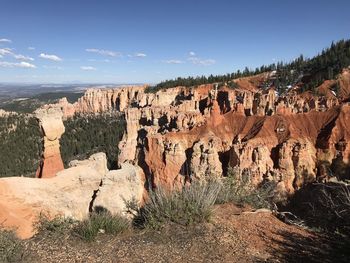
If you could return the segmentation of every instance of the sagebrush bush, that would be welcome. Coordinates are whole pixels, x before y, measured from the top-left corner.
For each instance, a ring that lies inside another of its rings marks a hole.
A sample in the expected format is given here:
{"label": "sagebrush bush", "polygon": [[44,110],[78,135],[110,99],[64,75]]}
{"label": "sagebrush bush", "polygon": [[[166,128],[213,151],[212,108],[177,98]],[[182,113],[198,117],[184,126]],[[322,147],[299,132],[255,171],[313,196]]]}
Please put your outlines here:
{"label": "sagebrush bush", "polygon": [[91,214],[89,218],[84,220],[76,225],[73,231],[77,235],[84,240],[89,241],[93,241],[99,233],[104,233],[109,234],[116,235],[125,231],[129,229],[130,223],[126,218],[119,215],[113,215],[110,213],[105,211],[98,213],[96,212]]}
{"label": "sagebrush bush", "polygon": [[140,216],[144,226],[147,226],[153,228],[158,228],[165,223],[171,222],[183,225],[189,225],[193,223],[198,223],[208,221],[212,214],[214,204],[221,187],[220,183],[217,181],[211,180],[213,181],[195,181],[190,186],[186,186],[179,190],[175,190],[169,191],[161,187],[158,188],[150,193],[148,201],[140,211]]}
{"label": "sagebrush bush", "polygon": [[227,177],[221,178],[222,186],[217,198],[216,203],[219,204],[225,203],[232,202],[238,205],[242,205],[247,204],[251,206],[256,209],[263,208],[267,208],[271,209],[273,206],[272,198],[273,200],[273,192],[274,186],[268,183],[258,186],[259,187],[254,186],[250,183],[248,178],[240,178],[238,171],[231,168],[229,168]]}
{"label": "sagebrush bush", "polygon": [[0,229],[0,262],[17,262],[21,260],[23,256],[24,252],[24,248],[22,242],[17,237],[14,232],[15,231]]}

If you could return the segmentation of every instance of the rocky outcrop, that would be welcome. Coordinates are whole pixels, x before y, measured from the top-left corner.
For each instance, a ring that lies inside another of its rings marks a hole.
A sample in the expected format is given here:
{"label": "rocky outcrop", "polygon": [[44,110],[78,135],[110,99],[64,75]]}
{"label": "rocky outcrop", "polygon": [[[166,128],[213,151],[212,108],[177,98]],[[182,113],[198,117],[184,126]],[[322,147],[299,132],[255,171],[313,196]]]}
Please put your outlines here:
{"label": "rocky outcrop", "polygon": [[60,152],[60,147],[59,140],[64,132],[65,128],[62,119],[63,115],[61,109],[54,107],[38,109],[35,114],[39,121],[44,137],[44,145],[43,158],[41,164],[37,173],[37,177],[42,178],[46,178],[55,176],[57,172],[58,172],[64,169],[64,167]]}
{"label": "rocky outcrop", "polygon": [[93,210],[106,209],[114,214],[123,214],[127,216],[127,207],[126,209],[127,202],[135,202],[136,205],[142,201],[144,194],[145,189],[144,186],[145,181],[142,169],[139,167],[129,164],[125,163],[121,165],[121,169],[108,171],[105,175],[102,180],[95,199],[92,206]]}
{"label": "rocky outcrop", "polygon": [[[119,111],[124,113],[127,128],[120,145],[119,164],[128,163],[140,165],[147,177],[147,185],[155,187],[161,184],[171,187],[183,184],[194,179],[200,179],[209,174],[218,176],[227,174],[228,166],[236,167],[240,174],[249,177],[251,182],[257,185],[265,181],[275,181],[280,189],[287,195],[292,193],[306,183],[324,178],[324,172],[320,172],[319,163],[327,161],[331,165],[336,158],[348,165],[350,157],[349,130],[349,107],[346,103],[350,71],[346,68],[337,80],[326,82],[319,87],[319,95],[298,92],[298,86],[290,88],[287,94],[282,96],[276,92],[272,85],[273,72],[234,80],[235,85],[208,84],[189,88],[177,87],[152,93],[145,93],[145,86],[122,87],[113,89],[89,89],[77,103],[69,105],[63,100],[60,107],[67,117],[72,113],[97,113],[109,111]],[[340,89],[338,94],[334,95],[333,87],[338,82]]]}
{"label": "rocky outcrop", "polygon": [[34,232],[33,225],[41,212],[47,213],[53,217],[56,215],[73,218],[77,220],[81,220],[87,217],[90,212],[97,208],[102,208],[114,213],[126,213],[126,202],[134,200],[137,203],[141,202],[144,189],[143,182],[143,173],[140,168],[130,165],[123,165],[122,169],[114,171],[108,171],[106,157],[104,153],[99,153],[91,156],[89,160],[81,161],[74,161],[71,168],[59,172],[56,177],[41,180],[33,178],[15,177],[0,179],[0,219],[4,227],[15,229],[21,238],[27,238],[32,236]]}

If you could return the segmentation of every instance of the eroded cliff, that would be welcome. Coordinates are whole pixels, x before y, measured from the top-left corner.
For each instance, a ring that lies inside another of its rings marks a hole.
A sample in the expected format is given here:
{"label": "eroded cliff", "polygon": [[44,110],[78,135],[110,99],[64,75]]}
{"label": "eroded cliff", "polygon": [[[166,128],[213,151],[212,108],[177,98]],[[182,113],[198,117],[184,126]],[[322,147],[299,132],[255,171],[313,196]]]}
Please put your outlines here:
{"label": "eroded cliff", "polygon": [[145,87],[127,87],[119,89],[89,90],[74,106],[76,112],[99,112],[115,110],[124,112],[128,129],[119,145],[120,150],[119,163],[129,162],[142,167],[148,179],[148,185],[153,187],[163,183],[170,187],[210,175],[220,176],[227,173],[228,166],[239,168],[241,176],[248,176],[255,185],[265,181],[275,181],[282,194],[289,195],[306,183],[318,180],[327,180],[319,164],[327,162],[331,165],[335,160],[340,160],[348,166],[350,156],[349,135],[349,115],[350,105],[345,102],[348,98],[349,70],[344,70],[337,80],[342,86],[340,97],[335,97],[331,91],[327,92],[327,82],[319,87],[320,95],[293,92],[293,88],[285,95],[279,95],[273,88],[261,89],[261,85],[269,76],[268,72],[255,77],[236,79],[237,88],[233,89],[226,85],[210,84],[191,88],[179,87],[159,91],[155,93],[145,93]]}

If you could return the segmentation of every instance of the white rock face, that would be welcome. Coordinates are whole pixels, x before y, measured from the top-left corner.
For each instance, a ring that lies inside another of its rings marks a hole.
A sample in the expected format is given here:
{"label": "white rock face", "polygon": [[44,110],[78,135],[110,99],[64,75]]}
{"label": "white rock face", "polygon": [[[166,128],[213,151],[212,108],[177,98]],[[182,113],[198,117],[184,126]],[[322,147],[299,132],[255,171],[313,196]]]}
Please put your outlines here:
{"label": "white rock face", "polygon": [[[18,177],[4,178],[0,178],[0,222],[3,222],[4,227],[16,229],[18,235],[22,238],[29,238],[34,234],[33,223],[41,212],[47,212],[52,216],[59,215],[73,218],[79,220],[86,218],[93,207],[99,206],[103,207],[113,213],[123,213],[125,209],[125,201],[130,201],[133,197],[137,202],[141,201],[144,188],[141,169],[129,164],[122,167],[122,169],[114,171],[108,171],[106,157],[105,153],[98,153],[93,155],[87,160],[73,162],[74,167],[59,172],[55,177],[44,179]],[[94,200],[93,196],[95,192],[99,193],[98,197]]]}
{"label": "white rock face", "polygon": [[109,171],[104,177],[102,181],[102,185],[99,187],[99,191],[97,192],[97,196],[93,203],[93,208],[96,209],[100,208],[104,208],[113,213],[120,213],[126,215],[126,201],[134,200],[139,203],[142,199],[144,191],[142,176],[143,178],[143,172],[141,168],[127,163],[123,163],[121,169]]}

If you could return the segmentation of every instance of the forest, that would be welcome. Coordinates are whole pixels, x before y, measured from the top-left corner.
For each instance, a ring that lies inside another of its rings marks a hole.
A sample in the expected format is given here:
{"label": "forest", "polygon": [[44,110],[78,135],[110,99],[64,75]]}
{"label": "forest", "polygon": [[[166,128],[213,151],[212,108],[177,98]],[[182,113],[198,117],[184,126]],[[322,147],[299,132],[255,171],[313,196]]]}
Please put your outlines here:
{"label": "forest", "polygon": [[[235,72],[222,75],[199,76],[195,77],[190,76],[186,78],[179,77],[171,80],[166,80],[154,86],[149,86],[145,92],[154,93],[160,90],[166,89],[178,86],[183,86],[190,87],[204,84],[221,83],[226,83],[238,78],[251,76],[266,72],[276,71],[276,76],[269,85],[274,86],[280,94],[284,93],[290,85],[300,84],[302,92],[310,90],[314,92],[316,87],[320,85],[324,80],[333,79],[340,73],[342,69],[350,65],[350,40],[341,40],[335,43],[333,43],[317,55],[310,59],[306,58],[302,55],[292,61],[287,63],[281,62],[275,63],[268,65],[264,65],[254,70],[247,67],[243,71],[239,70]],[[229,86],[235,88],[233,84]]]}
{"label": "forest", "polygon": [[95,114],[87,115],[76,115],[72,118],[68,119],[64,121],[65,131],[60,140],[60,144],[61,154],[65,167],[68,167],[69,162],[75,159],[79,159],[79,160],[88,158],[92,154],[98,152],[105,152],[107,156],[108,166],[109,169],[115,169],[119,167],[117,161],[119,152],[118,145],[125,131],[125,121],[123,117],[120,113],[103,113],[105,114],[93,115]]}
{"label": "forest", "polygon": [[15,113],[0,117],[0,177],[21,176],[34,177],[40,163],[43,147],[43,136],[37,119],[31,115],[21,114],[13,114]]}

